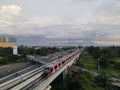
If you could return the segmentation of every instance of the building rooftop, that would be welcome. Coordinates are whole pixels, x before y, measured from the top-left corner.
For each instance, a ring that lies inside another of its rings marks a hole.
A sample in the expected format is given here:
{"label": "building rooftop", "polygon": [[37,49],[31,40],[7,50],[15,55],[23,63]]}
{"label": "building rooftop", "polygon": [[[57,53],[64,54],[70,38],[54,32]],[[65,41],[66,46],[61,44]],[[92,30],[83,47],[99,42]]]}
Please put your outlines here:
{"label": "building rooftop", "polygon": [[7,42],[0,42],[0,47],[7,48],[5,47],[9,47],[13,48],[16,44],[15,43]]}

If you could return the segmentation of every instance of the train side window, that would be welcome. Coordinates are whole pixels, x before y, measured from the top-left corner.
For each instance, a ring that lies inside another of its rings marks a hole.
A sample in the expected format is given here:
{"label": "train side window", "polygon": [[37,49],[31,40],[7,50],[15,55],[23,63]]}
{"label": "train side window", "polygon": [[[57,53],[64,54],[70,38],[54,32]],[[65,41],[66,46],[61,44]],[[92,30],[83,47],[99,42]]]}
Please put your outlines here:
{"label": "train side window", "polygon": [[45,70],[50,70],[50,68],[49,67],[45,67],[44,71]]}
{"label": "train side window", "polygon": [[61,66],[60,62],[59,65],[60,66]]}
{"label": "train side window", "polygon": [[65,61],[67,62],[67,58]]}
{"label": "train side window", "polygon": [[68,61],[68,58],[66,58],[66,61]]}
{"label": "train side window", "polygon": [[64,61],[61,63],[64,64],[66,62]]}
{"label": "train side window", "polygon": [[54,71],[53,70],[53,68],[51,68],[50,72]]}
{"label": "train side window", "polygon": [[56,64],[55,69],[57,69],[57,65]]}

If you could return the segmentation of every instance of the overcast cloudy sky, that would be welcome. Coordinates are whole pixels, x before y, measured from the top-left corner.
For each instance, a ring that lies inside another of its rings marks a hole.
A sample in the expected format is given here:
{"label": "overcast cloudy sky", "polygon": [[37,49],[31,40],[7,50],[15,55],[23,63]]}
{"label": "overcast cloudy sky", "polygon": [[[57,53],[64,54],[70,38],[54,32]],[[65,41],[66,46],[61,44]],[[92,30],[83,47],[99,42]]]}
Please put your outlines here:
{"label": "overcast cloudy sky", "polygon": [[70,44],[73,45],[80,45],[78,44],[87,45],[120,45],[120,0],[0,0],[0,34],[3,34],[14,35],[18,36],[18,43],[21,44],[42,45],[61,45],[68,44],[68,40],[70,37]]}

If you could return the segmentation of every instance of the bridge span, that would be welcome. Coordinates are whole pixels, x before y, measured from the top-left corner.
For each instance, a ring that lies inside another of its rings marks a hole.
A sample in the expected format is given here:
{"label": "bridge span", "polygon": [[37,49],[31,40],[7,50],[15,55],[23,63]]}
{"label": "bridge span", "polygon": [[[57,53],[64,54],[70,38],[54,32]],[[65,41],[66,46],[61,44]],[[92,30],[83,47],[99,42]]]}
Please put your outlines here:
{"label": "bridge span", "polygon": [[59,77],[59,73],[60,74],[65,71],[66,71],[67,67],[71,66],[74,62],[75,64],[75,60],[78,59],[78,58],[80,54],[81,53],[77,54],[72,60],[69,60],[71,61],[67,63],[62,67],[50,76],[46,78],[46,79],[41,82],[43,83],[38,83],[38,85],[33,89],[36,90],[48,90],[52,87],[49,85],[58,75]]}
{"label": "bridge span", "polygon": [[[48,75],[44,75],[44,68],[52,63],[53,62],[44,65],[29,72],[13,79],[1,84],[0,85],[0,90],[50,90],[51,87],[50,84],[57,76],[63,72],[65,72],[69,66],[70,66],[74,63],[77,58],[78,60],[80,53],[81,55],[81,51],[79,50],[75,50],[74,52],[70,53],[70,54],[65,56],[62,58],[61,58],[63,62],[60,63],[63,65],[61,65],[55,70],[51,72],[52,73]],[[58,62],[60,62],[59,60]]]}

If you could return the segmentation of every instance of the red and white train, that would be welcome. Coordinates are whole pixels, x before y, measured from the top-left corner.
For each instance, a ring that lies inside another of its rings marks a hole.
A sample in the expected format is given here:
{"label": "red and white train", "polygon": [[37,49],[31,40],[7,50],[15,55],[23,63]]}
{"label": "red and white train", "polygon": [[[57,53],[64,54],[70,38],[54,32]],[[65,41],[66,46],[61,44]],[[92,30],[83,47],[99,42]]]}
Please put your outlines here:
{"label": "red and white train", "polygon": [[68,62],[74,58],[75,56],[79,54],[80,50],[78,50],[65,57],[63,59],[58,61],[54,61],[49,64],[49,65],[44,68],[44,74],[46,75],[50,75],[63,66]]}

